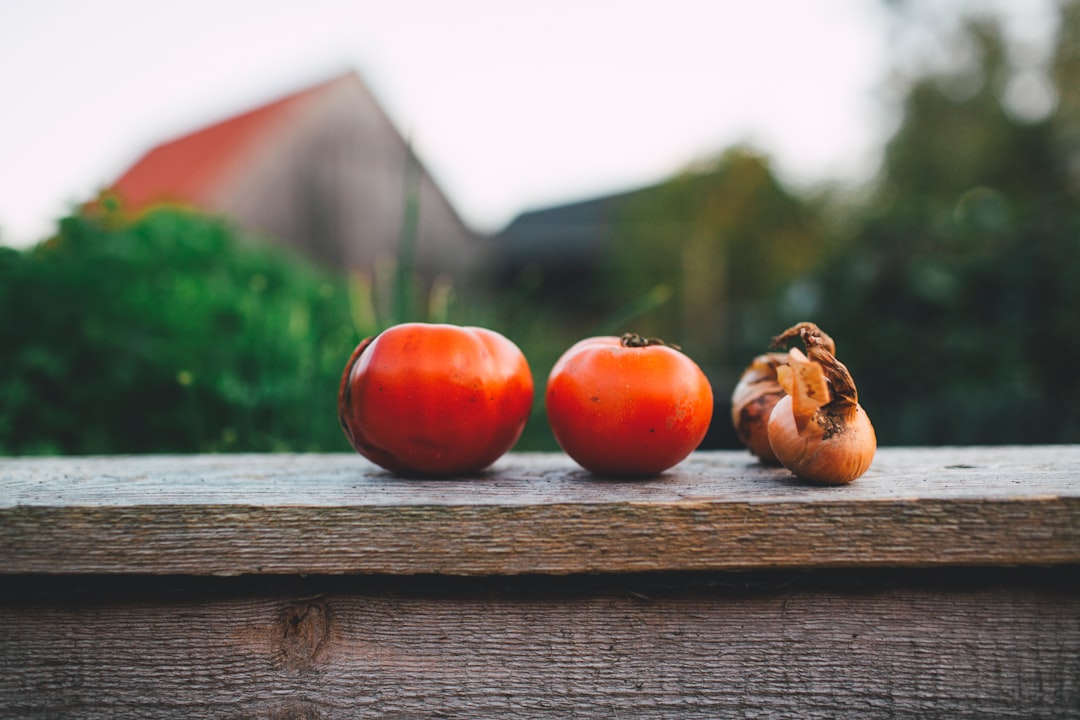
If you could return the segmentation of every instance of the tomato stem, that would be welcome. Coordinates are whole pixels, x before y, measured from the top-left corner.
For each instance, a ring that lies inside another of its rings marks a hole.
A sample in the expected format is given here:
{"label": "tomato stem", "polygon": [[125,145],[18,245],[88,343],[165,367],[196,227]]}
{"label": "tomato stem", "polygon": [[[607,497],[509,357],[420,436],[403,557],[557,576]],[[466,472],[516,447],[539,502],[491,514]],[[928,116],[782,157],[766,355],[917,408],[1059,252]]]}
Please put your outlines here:
{"label": "tomato stem", "polygon": [[681,350],[680,346],[667,343],[659,338],[650,338],[642,336],[636,333],[626,332],[619,338],[623,347],[635,347],[662,346],[669,347],[676,350]]}

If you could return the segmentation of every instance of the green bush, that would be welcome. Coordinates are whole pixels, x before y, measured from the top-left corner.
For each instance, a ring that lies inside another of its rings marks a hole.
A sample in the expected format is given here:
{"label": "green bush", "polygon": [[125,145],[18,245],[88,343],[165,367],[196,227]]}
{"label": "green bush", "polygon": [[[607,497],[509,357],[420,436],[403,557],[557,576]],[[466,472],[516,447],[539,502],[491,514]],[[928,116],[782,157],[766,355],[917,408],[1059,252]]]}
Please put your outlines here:
{"label": "green bush", "polygon": [[28,251],[0,250],[0,451],[8,454],[343,450],[348,447],[336,422],[335,399],[341,369],[358,338],[371,329],[353,326],[346,278],[323,271],[274,245],[243,237],[224,221],[173,209],[160,209],[126,222],[116,210],[74,215],[61,220],[57,236]]}
{"label": "green bush", "polygon": [[[1072,370],[1080,356],[1080,214],[1077,203],[1076,154],[1069,150],[1080,124],[1063,106],[1042,121],[1021,121],[1006,110],[998,83],[984,82],[975,93],[959,98],[948,92],[949,77],[931,76],[915,81],[906,95],[902,122],[887,147],[879,189],[860,207],[853,234],[827,264],[821,278],[822,310],[817,317],[838,342],[838,354],[851,368],[883,444],[1075,443],[1080,440],[1080,384]],[[1006,77],[1005,41],[997,24],[975,21],[964,32],[978,52],[964,73],[983,78]],[[1073,4],[1073,21],[1063,25],[1056,66],[1060,71],[1062,96],[1076,86],[1074,71],[1063,64],[1080,38],[1080,4]]]}

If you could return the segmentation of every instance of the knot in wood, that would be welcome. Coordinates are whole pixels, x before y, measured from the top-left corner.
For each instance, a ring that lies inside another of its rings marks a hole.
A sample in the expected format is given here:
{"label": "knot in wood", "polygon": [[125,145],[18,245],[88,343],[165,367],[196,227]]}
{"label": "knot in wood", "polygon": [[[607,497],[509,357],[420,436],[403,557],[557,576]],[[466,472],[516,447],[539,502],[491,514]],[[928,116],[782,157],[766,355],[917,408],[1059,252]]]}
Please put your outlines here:
{"label": "knot in wood", "polygon": [[297,604],[286,608],[279,617],[276,627],[274,641],[275,645],[274,652],[275,664],[280,668],[297,673],[309,670],[315,667],[330,638],[330,616],[329,605],[322,600]]}

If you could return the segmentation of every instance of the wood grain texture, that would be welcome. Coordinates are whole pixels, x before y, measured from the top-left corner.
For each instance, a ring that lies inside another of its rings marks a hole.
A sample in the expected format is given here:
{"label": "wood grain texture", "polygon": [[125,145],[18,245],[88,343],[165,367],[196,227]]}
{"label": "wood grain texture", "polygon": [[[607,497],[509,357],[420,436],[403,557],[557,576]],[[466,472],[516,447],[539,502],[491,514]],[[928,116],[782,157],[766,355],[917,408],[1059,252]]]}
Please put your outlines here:
{"label": "wood grain texture", "polygon": [[0,716],[24,718],[116,718],[238,717],[281,718],[719,718],[1080,718],[1080,592],[1058,575],[1044,582],[1015,581],[1013,571],[1001,570],[998,580],[973,582],[807,583],[800,574],[781,584],[739,587],[737,578],[721,575],[679,586],[645,580],[574,590],[575,582],[548,587],[542,579],[508,589],[418,583],[405,589],[361,579],[342,585],[318,578],[299,580],[290,588],[234,588],[239,579],[218,579],[201,590],[79,596],[75,580],[65,596],[0,601]]}
{"label": "wood grain texture", "polygon": [[869,473],[850,485],[831,489],[803,484],[782,469],[763,468],[742,452],[701,452],[658,478],[643,480],[597,479],[560,454],[511,454],[480,476],[445,480],[400,479],[382,471],[355,455],[251,455],[4,459],[0,468],[0,573],[145,573],[198,575],[359,573],[473,575],[499,574],[738,570],[768,568],[1050,564],[1080,563],[1080,446],[881,449]]}

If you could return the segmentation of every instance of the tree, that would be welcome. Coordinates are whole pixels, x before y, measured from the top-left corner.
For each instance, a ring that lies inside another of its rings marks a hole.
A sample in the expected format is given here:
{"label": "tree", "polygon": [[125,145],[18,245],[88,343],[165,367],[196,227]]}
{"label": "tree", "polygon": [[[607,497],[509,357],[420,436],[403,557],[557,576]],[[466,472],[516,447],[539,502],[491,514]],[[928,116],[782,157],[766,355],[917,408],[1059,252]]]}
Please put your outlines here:
{"label": "tree", "polygon": [[[1080,337],[1075,332],[1080,303],[1080,214],[1075,203],[1073,171],[1063,141],[1075,137],[1078,127],[1067,102],[1046,119],[1026,121],[1008,110],[1000,80],[1013,71],[999,23],[981,18],[965,24],[962,37],[978,49],[970,65],[917,79],[907,91],[901,125],[887,147],[879,190],[861,211],[856,232],[827,263],[820,282],[825,300],[821,323],[837,338],[839,355],[852,369],[883,444],[1045,442],[1076,442],[1080,437],[1080,383],[1070,369],[1080,358]],[[1077,4],[1065,5],[1054,76],[1061,97],[1073,93],[1080,81],[1076,72]],[[962,97],[949,90],[958,73],[983,79],[974,92]]]}
{"label": "tree", "polygon": [[728,366],[775,326],[779,299],[792,282],[815,266],[823,251],[822,228],[813,208],[783,188],[773,174],[767,157],[744,148],[733,148],[715,160],[689,170],[654,189],[634,195],[618,215],[607,286],[612,297],[628,302],[658,286],[671,289],[672,302],[642,320],[640,331],[676,339],[706,365]]}

